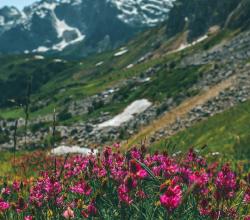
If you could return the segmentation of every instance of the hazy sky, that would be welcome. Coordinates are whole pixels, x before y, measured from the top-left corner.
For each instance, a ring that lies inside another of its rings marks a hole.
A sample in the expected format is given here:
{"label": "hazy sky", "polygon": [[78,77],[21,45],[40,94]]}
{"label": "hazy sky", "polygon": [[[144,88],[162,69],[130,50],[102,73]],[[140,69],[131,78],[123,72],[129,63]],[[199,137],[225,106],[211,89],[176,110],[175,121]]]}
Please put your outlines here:
{"label": "hazy sky", "polygon": [[15,6],[19,8],[20,9],[21,9],[25,6],[30,4],[36,1],[37,0],[0,0],[0,8],[6,5],[13,6]]}

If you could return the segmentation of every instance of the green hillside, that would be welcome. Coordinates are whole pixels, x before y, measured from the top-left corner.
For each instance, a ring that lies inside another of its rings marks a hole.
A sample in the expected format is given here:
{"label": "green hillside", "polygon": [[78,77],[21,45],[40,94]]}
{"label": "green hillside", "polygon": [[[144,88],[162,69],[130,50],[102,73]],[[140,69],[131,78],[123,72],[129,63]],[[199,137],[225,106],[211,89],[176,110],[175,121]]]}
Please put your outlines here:
{"label": "green hillside", "polygon": [[[59,112],[64,110],[64,106],[69,102],[73,100],[79,100],[102,92],[123,82],[134,77],[143,77],[142,73],[151,68],[158,68],[157,72],[149,83],[138,83],[134,82],[121,88],[118,95],[120,98],[114,101],[112,107],[108,106],[103,106],[96,114],[101,111],[109,110],[115,114],[120,111],[130,102],[142,97],[148,98],[154,101],[159,101],[166,97],[176,97],[180,93],[187,90],[197,79],[201,73],[197,67],[187,70],[178,68],[178,63],[181,59],[184,53],[166,54],[166,51],[170,50],[173,39],[169,40],[165,37],[165,27],[163,26],[146,32],[140,35],[125,46],[128,51],[123,56],[115,57],[114,54],[120,51],[119,49],[90,57],[83,60],[73,61],[59,61],[54,58],[36,59],[32,56],[16,56],[0,57],[0,65],[1,101],[1,109],[0,116],[4,118],[14,118],[23,116],[22,110],[18,107],[20,104],[25,105],[27,96],[27,88],[31,85],[31,117],[48,114],[53,112],[55,106]],[[40,102],[46,102],[46,105],[41,107],[36,103]],[[135,63],[141,58],[145,56],[145,60]],[[133,63],[133,68],[125,68]],[[136,88],[131,93],[130,88]],[[100,61],[102,65],[96,66]],[[10,102],[14,99],[16,103]],[[148,57],[144,55],[152,54]],[[190,71],[190,75],[185,73]],[[192,92],[187,91],[187,94]],[[128,95],[127,91],[130,91]]]}
{"label": "green hillside", "polygon": [[192,127],[180,132],[176,135],[166,140],[161,141],[154,145],[153,149],[166,150],[166,143],[171,143],[175,145],[177,150],[181,150],[186,149],[186,150],[190,147],[195,147],[200,148],[207,144],[206,151],[209,152],[218,152],[235,157],[239,159],[246,158],[250,158],[250,150],[249,146],[250,136],[249,132],[250,130],[250,123],[246,123],[250,121],[250,102],[248,101],[224,112],[214,116],[204,121],[199,123]]}

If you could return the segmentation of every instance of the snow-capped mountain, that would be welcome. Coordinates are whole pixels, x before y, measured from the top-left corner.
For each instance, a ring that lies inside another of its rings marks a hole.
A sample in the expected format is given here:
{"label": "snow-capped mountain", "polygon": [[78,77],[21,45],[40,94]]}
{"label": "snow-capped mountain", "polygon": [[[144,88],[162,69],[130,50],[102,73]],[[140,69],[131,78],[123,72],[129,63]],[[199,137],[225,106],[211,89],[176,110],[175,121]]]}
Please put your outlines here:
{"label": "snow-capped mountain", "polygon": [[119,13],[118,18],[124,22],[128,23],[129,24],[141,26],[153,26],[165,20],[170,8],[172,7],[172,2],[173,4],[174,0],[108,0],[116,6],[119,11]]}
{"label": "snow-capped mountain", "polygon": [[18,22],[22,22],[22,14],[17,8],[13,7],[4,7],[0,9],[0,34],[10,29],[14,26],[18,24]]}
{"label": "snow-capped mountain", "polygon": [[25,8],[21,11],[14,7],[5,7],[0,10],[0,53],[21,53],[62,51],[76,46],[80,46],[82,55],[85,55],[91,52],[100,52],[106,49],[115,47],[130,37],[135,33],[145,28],[153,26],[165,20],[174,0],[41,0]]}

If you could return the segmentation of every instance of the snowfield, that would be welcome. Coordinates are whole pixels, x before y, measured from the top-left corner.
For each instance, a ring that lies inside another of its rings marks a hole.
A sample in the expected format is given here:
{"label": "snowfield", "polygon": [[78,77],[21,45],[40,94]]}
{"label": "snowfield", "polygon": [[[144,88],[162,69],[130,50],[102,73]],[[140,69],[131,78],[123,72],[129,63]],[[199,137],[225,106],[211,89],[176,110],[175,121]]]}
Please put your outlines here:
{"label": "snowfield", "polygon": [[77,154],[88,155],[92,153],[95,155],[96,155],[98,151],[97,150],[93,150],[93,152],[91,149],[87,148],[81,148],[78,146],[71,146],[73,147],[65,146],[59,146],[59,147],[52,149],[51,152],[53,155],[58,155],[73,154]]}
{"label": "snowfield", "polygon": [[147,109],[153,104],[146,99],[142,99],[140,100],[135,101],[128,106],[122,113],[109,120],[98,125],[97,128],[100,129],[107,127],[119,127],[120,125],[133,119],[135,114],[139,114],[143,112]]}

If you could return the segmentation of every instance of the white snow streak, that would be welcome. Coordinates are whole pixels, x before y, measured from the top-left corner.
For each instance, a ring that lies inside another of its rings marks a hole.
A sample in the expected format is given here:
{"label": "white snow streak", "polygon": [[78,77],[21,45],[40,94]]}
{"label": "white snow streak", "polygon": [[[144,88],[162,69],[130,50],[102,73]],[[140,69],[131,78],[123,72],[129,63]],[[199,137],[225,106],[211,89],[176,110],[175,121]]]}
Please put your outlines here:
{"label": "white snow streak", "polygon": [[121,56],[128,52],[128,49],[124,48],[126,49],[123,49],[113,55],[116,57]]}
{"label": "white snow streak", "polygon": [[181,44],[179,48],[173,51],[174,52],[178,52],[190,47],[195,45],[203,41],[208,38],[208,35],[205,35],[201,37],[189,44]]}

